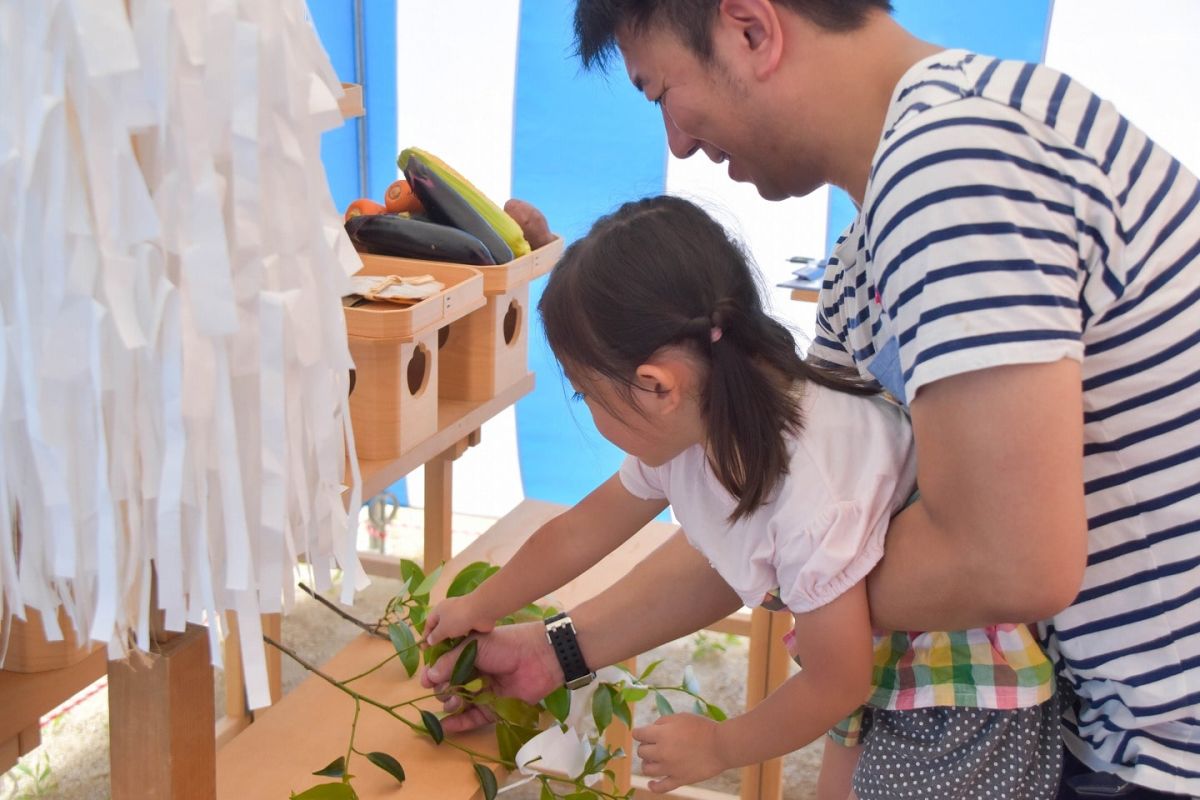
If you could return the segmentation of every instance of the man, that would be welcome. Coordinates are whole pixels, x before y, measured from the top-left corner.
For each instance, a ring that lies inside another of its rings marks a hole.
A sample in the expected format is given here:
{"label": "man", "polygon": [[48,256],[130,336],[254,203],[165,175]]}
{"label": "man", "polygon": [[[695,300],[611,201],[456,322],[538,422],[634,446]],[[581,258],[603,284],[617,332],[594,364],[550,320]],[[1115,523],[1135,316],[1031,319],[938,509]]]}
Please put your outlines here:
{"label": "man", "polygon": [[[1063,732],[1071,755],[1061,797],[1200,795],[1200,395],[1200,190],[1196,178],[1088,89],[1049,69],[941,48],[916,39],[891,19],[887,0],[669,0],[630,2],[579,0],[575,30],[584,66],[602,65],[618,47],[634,86],[661,107],[670,148],[679,158],[702,152],[769,199],[804,195],[828,182],[846,189],[861,213],[835,249],[821,298],[813,359],[857,369],[910,408],[918,454],[920,499],[893,520],[884,560],[869,581],[873,619],[883,629],[952,630],[1010,621],[1037,621],[1068,700]],[[602,597],[571,611],[583,656],[591,666],[611,663],[717,620],[739,604],[703,560],[679,537]],[[540,629],[514,626],[482,640],[479,663],[505,692],[536,700],[561,682],[563,673]],[[637,642],[624,638],[620,620],[635,610],[661,618],[660,628]],[[472,708],[456,726],[480,724],[483,714]]]}

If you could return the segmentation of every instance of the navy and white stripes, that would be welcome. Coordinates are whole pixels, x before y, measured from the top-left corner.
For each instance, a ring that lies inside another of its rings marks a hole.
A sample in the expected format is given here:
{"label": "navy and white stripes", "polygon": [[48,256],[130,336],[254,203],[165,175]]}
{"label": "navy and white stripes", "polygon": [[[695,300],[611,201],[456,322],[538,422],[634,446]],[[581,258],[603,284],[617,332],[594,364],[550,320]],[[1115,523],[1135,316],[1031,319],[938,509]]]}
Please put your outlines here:
{"label": "navy and white stripes", "polygon": [[[1076,359],[1083,365],[1086,506],[1089,522],[1089,566],[1077,602],[1047,624],[1047,645],[1080,701],[1068,721],[1068,744],[1087,764],[1166,791],[1200,795],[1200,404],[1200,182],[1099,96],[1047,67],[948,51],[913,68],[898,87],[859,217],[838,245],[825,284],[812,355],[827,362],[851,364],[880,380],[896,396],[911,401],[924,384],[963,372],[1007,364]],[[889,351],[898,351],[898,369],[876,363]]]}

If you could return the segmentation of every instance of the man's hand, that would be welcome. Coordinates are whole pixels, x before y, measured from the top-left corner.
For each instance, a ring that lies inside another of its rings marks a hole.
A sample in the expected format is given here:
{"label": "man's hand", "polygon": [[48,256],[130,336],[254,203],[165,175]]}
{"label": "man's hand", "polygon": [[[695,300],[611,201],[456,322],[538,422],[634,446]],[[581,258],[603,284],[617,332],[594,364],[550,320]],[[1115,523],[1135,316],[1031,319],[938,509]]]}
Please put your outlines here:
{"label": "man's hand", "polygon": [[724,748],[719,743],[719,723],[707,718],[689,713],[677,713],[659,718],[654,724],[634,729],[631,734],[638,743],[637,753],[643,762],[643,774],[656,779],[647,784],[655,793],[663,793],[710,778],[730,767],[723,759]]}
{"label": "man's hand", "polygon": [[[532,622],[500,627],[478,638],[475,666],[488,685],[488,690],[499,696],[514,697],[534,704],[563,684],[564,676],[547,639],[543,622]],[[432,667],[422,670],[420,679],[423,686],[434,689],[444,701],[444,709],[448,712],[459,712],[442,720],[443,729],[450,734],[473,729],[495,721],[491,710],[465,703],[461,697],[447,695],[448,681],[460,648],[443,655]]]}
{"label": "man's hand", "polygon": [[495,621],[491,614],[476,608],[470,594],[466,596],[449,598],[438,603],[427,618],[425,633],[425,641],[432,646],[445,639],[463,636],[473,633],[488,633],[494,628]]}

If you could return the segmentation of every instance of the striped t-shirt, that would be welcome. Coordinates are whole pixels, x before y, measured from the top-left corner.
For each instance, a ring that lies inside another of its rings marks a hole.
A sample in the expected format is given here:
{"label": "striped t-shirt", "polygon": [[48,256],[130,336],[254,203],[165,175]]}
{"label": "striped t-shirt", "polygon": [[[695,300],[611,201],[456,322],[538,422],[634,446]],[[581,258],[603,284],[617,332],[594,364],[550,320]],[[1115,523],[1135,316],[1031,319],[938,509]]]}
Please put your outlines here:
{"label": "striped t-shirt", "polygon": [[923,385],[955,374],[1000,365],[1080,359],[1083,373],[1085,495],[1089,526],[1089,559],[1082,589],[1072,606],[1044,624],[1045,645],[1078,700],[1064,718],[1068,747],[1090,766],[1163,791],[1200,796],[1200,185],[1192,174],[1104,101],[1069,77],[1045,67],[948,50],[914,65],[896,87],[859,215],[836,246],[822,291],[812,355],[817,360],[856,367],[906,403]]}

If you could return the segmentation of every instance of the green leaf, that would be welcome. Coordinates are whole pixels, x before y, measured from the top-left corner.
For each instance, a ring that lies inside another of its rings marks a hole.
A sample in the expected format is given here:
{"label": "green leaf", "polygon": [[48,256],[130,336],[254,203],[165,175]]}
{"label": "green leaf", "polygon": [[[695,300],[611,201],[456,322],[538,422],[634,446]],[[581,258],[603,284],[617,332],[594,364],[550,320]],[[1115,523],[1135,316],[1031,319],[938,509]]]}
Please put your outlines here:
{"label": "green leaf", "polygon": [[427,710],[421,710],[420,715],[424,726],[435,743],[440,744],[444,738],[444,732],[440,720],[431,712]]}
{"label": "green leaf", "polygon": [[726,713],[719,707],[711,703],[706,703],[706,715],[715,721],[721,722],[727,719]]}
{"label": "green leaf", "polygon": [[346,783],[327,783],[314,786],[298,794],[290,793],[291,800],[358,800],[358,796],[350,785]]}
{"label": "green leaf", "polygon": [[314,772],[311,774],[318,776],[337,778],[344,778],[346,765],[344,756],[340,756],[320,770]]}
{"label": "green leaf", "polygon": [[398,782],[403,783],[405,779],[405,773],[403,768],[399,761],[389,754],[377,751],[373,751],[366,754],[368,761],[393,776]]}
{"label": "green leaf", "polygon": [[408,559],[401,559],[400,566],[401,579],[406,583],[409,588],[419,585],[424,580],[425,575],[420,565],[413,561]]}
{"label": "green leaf", "polygon": [[659,713],[664,716],[674,714],[674,710],[669,701],[659,692],[654,693],[656,707]]}
{"label": "green leaf", "polygon": [[484,685],[484,682],[482,678],[476,677],[462,686],[463,690],[467,692],[474,693],[481,691]]}
{"label": "green leaf", "polygon": [[412,594],[414,598],[428,597],[439,578],[444,565],[440,565],[431,572],[413,589]]}
{"label": "green leaf", "polygon": [[606,687],[600,687],[594,693],[592,699],[592,714],[596,724],[598,732],[603,732],[611,723],[613,714],[612,695]]}
{"label": "green leaf", "polygon": [[499,567],[483,561],[476,561],[466,566],[455,576],[447,590],[447,597],[454,597],[466,595],[475,590],[481,583],[492,575],[499,571]]}
{"label": "green leaf", "polygon": [[515,757],[522,744],[512,726],[506,723],[502,722],[496,726],[496,732],[499,756],[503,761],[511,763],[515,765]]}
{"label": "green leaf", "polygon": [[539,714],[539,710],[537,706],[528,703],[517,698],[500,696],[495,698],[490,704],[500,718],[512,724],[527,727],[532,727],[537,725]]}
{"label": "green leaf", "polygon": [[440,657],[455,647],[461,639],[456,638],[452,639],[445,639],[425,649],[423,655],[426,666],[429,667],[433,666]]}
{"label": "green leaf", "polygon": [[639,677],[639,682],[644,683],[650,674],[652,674],[657,667],[663,662],[661,658],[650,663],[643,671]]}
{"label": "green leaf", "polygon": [[455,663],[450,680],[451,686],[460,686],[465,684],[473,677],[475,670],[475,662],[478,646],[477,640],[472,639],[462,650]]}
{"label": "green leaf", "polygon": [[570,696],[569,691],[564,686],[560,686],[543,699],[542,703],[555,719],[564,723],[569,713],[570,705]]}
{"label": "green leaf", "polygon": [[602,771],[612,757],[607,748],[603,740],[597,741],[589,757],[588,763],[585,767],[585,774],[597,773]]}
{"label": "green leaf", "polygon": [[622,701],[630,703],[636,702],[642,700],[649,694],[649,690],[643,687],[627,686],[621,690],[621,697]]}
{"label": "green leaf", "polygon": [[388,625],[389,637],[409,677],[415,674],[419,661],[420,656],[413,633],[406,623],[401,622]]}
{"label": "green leaf", "polygon": [[494,800],[497,794],[498,787],[496,778],[492,770],[483,765],[476,762],[472,764],[484,795],[485,800]]}
{"label": "green leaf", "polygon": [[613,714],[619,719],[628,727],[632,727],[632,713],[629,704],[623,701],[619,701],[613,703]]}
{"label": "green leaf", "polygon": [[409,609],[408,616],[409,621],[418,634],[424,633],[426,619],[429,610],[427,606],[418,604],[413,606]]}
{"label": "green leaf", "polygon": [[554,793],[550,789],[546,782],[543,781],[539,795],[539,800],[556,800]]}

